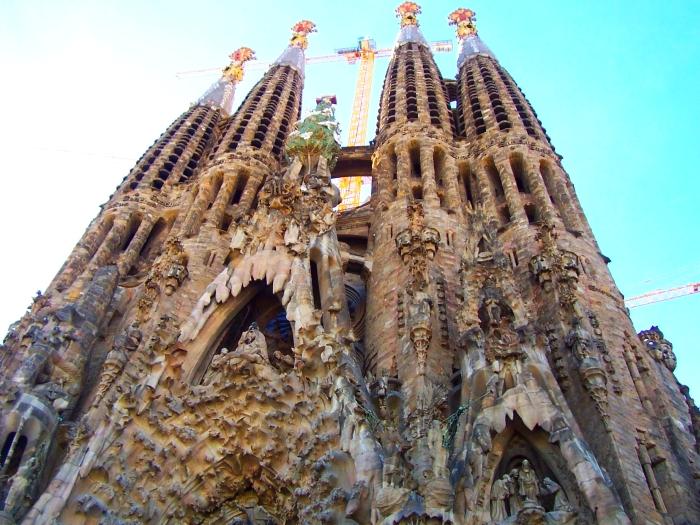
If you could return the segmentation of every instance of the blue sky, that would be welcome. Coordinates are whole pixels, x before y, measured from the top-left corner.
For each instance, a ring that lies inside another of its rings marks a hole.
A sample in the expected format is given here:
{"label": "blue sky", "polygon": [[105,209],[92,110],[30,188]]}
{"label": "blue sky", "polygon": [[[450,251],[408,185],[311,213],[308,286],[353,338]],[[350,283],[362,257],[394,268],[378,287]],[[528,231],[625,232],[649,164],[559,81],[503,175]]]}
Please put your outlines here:
{"label": "blue sky", "polygon": [[[272,2],[154,1],[70,1],[6,0],[0,4],[0,65],[2,72],[3,123],[0,127],[0,158],[3,164],[0,198],[0,238],[2,242],[0,327],[19,318],[35,290],[45,288],[92,218],[145,149],[216,77],[207,75],[176,79],[175,72],[226,65],[228,53],[243,44],[253,48],[262,61],[273,61],[286,45],[291,25],[302,17],[316,21],[319,32],[310,36],[309,56],[331,54],[336,48],[352,46],[361,35],[374,37],[379,47],[391,47],[398,26],[392,11],[398,2],[356,1],[337,4],[325,1]],[[445,17],[456,7],[469,7],[477,11],[480,34],[520,85],[538,113],[566,167],[620,289],[629,297],[657,288],[700,281],[697,202],[700,195],[700,151],[696,131],[700,113],[700,1],[590,1],[586,2],[479,0],[466,4],[438,0],[424,3],[421,26],[427,40],[455,39]],[[680,363],[676,375],[700,397],[700,359],[697,330],[700,294],[631,311],[637,330],[657,323],[674,345]],[[341,126],[349,119],[356,68],[342,63],[319,64],[307,69],[304,103],[307,111],[318,94],[336,93]],[[387,60],[377,63],[368,137],[374,134],[377,99]],[[455,77],[455,53],[436,56],[444,77]],[[251,70],[238,92],[237,103],[261,72]]]}

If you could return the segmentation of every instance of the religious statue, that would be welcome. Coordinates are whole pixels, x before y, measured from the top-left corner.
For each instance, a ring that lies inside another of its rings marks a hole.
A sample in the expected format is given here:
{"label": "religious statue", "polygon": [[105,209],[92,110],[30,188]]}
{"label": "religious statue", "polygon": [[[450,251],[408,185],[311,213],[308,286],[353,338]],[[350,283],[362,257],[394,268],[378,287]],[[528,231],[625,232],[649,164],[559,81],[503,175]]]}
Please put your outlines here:
{"label": "religious statue", "polygon": [[509,494],[508,487],[508,482],[511,480],[507,474],[500,479],[498,479],[493,483],[491,493],[491,517],[494,522],[499,522],[507,518],[506,506],[505,501]]}
{"label": "religious statue", "polygon": [[518,479],[519,473],[518,469],[512,469],[510,473],[505,476],[505,482],[508,493],[509,513],[512,516],[517,514],[522,507],[522,504],[516,488],[516,484]]}
{"label": "religious statue", "polygon": [[116,338],[112,349],[106,357],[100,382],[97,388],[95,398],[95,403],[99,403],[103,398],[109,389],[121,372],[129,359],[131,353],[137,349],[142,340],[142,333],[139,328],[139,321],[134,321],[126,330],[122,336]]}
{"label": "religious statue", "polygon": [[569,512],[573,512],[573,509],[569,502],[560,485],[550,478],[549,477],[545,477],[542,484],[547,494],[554,495],[554,504],[553,511]]}
{"label": "religious statue", "polygon": [[521,465],[518,474],[518,494],[527,502],[531,502],[538,503],[539,487],[536,474],[530,465],[529,461],[526,458]]}

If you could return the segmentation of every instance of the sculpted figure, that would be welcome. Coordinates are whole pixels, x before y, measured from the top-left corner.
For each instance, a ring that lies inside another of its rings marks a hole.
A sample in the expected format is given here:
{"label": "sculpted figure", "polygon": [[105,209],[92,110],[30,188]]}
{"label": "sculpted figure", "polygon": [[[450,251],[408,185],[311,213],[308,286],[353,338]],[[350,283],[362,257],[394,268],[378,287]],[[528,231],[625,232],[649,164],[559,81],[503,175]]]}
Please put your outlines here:
{"label": "sculpted figure", "polygon": [[573,510],[559,484],[554,481],[549,477],[545,477],[542,484],[547,494],[554,495],[554,511],[572,512]]}
{"label": "sculpted figure", "polygon": [[14,514],[22,509],[26,501],[29,502],[29,496],[28,492],[33,481],[34,477],[34,472],[36,465],[36,457],[32,457],[22,464],[14,475],[9,479],[9,489],[4,504],[4,511],[9,513]]}
{"label": "sculpted figure", "polygon": [[539,488],[536,474],[530,465],[529,461],[526,458],[522,463],[518,475],[518,491],[525,501],[538,502]]}
{"label": "sculpted figure", "polygon": [[522,504],[520,498],[516,489],[516,485],[519,473],[517,469],[512,469],[505,481],[508,493],[509,511],[510,516],[516,515],[522,507]]}
{"label": "sculpted figure", "polygon": [[505,501],[509,494],[508,489],[508,482],[511,480],[507,474],[500,479],[498,479],[493,483],[491,493],[491,517],[494,522],[499,522],[506,519],[507,515]]}
{"label": "sculpted figure", "polygon": [[137,349],[142,340],[142,333],[139,328],[139,321],[134,321],[126,330],[122,336],[116,338],[112,349],[107,356],[104,364],[101,378],[96,392],[95,403],[98,403],[104,396],[121,372],[129,358],[130,354]]}
{"label": "sculpted figure", "polygon": [[571,349],[575,356],[580,362],[591,355],[591,339],[590,335],[581,324],[580,319],[574,318],[572,330],[567,335],[565,341],[566,345]]}

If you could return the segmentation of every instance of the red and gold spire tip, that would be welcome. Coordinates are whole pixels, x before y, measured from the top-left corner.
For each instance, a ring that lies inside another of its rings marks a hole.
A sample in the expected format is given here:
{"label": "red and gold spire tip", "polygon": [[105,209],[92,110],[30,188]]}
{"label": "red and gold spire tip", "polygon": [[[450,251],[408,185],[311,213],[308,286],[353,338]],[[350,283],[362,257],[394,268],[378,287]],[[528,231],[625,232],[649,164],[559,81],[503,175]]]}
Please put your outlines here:
{"label": "red and gold spire tip", "polygon": [[302,49],[306,49],[308,45],[307,35],[316,31],[316,25],[314,22],[307,20],[301,20],[292,27],[293,34],[290,41],[290,47],[298,47]]}
{"label": "red and gold spire tip", "polygon": [[463,40],[470,36],[474,36],[478,33],[475,22],[476,20],[476,15],[473,10],[465,8],[458,8],[448,16],[449,24],[456,26],[456,33],[459,40]]}
{"label": "red and gold spire tip", "polygon": [[418,26],[417,15],[421,13],[421,7],[415,2],[406,1],[398,6],[395,11],[397,16],[400,20],[401,27],[414,26]]}
{"label": "red and gold spire tip", "polygon": [[243,77],[244,71],[243,67],[245,62],[255,59],[255,53],[251,48],[245,47],[239,48],[229,55],[231,62],[227,67],[223,69],[223,76],[232,82],[236,83],[241,81]]}

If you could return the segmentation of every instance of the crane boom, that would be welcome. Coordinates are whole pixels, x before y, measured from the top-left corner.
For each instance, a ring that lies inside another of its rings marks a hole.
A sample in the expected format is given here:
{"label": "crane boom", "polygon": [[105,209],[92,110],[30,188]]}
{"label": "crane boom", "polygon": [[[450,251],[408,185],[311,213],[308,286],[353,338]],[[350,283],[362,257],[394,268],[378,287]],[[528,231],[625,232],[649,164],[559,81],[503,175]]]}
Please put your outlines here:
{"label": "crane boom", "polygon": [[628,308],[634,308],[681,297],[697,293],[700,293],[700,282],[696,282],[676,287],[652,291],[641,295],[630,298],[625,300],[625,303]]}

